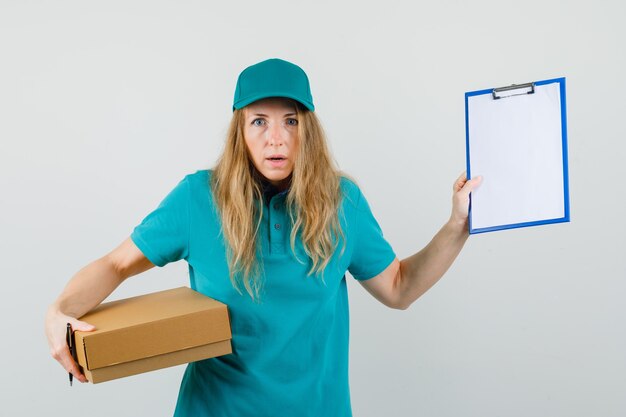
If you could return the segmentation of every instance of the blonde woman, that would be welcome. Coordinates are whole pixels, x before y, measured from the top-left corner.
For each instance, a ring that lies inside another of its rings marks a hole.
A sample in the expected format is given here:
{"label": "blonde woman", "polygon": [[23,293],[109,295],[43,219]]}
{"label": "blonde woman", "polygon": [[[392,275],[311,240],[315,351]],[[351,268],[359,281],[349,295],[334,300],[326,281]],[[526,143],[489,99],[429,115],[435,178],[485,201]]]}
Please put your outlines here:
{"label": "blonde woman", "polygon": [[384,236],[358,186],[334,167],[322,128],[315,114],[307,76],[301,68],[283,60],[271,59],[246,68],[238,78],[233,106],[233,115],[223,153],[214,168],[187,175],[115,250],[78,271],[46,314],[46,330],[53,357],[82,382],[87,381],[69,355],[65,342],[65,326],[69,321],[75,329],[89,331],[94,327],[77,319],[101,302],[126,278],[182,258],[188,262],[191,288],[227,304],[231,317],[233,354],[189,364],[182,380],[175,416],[351,416],[348,370],[349,317],[345,272],[349,271],[375,298],[390,308],[406,309],[444,274],[466,242],[469,193],[480,181],[460,177],[454,185],[452,215],[425,249],[400,262]]}

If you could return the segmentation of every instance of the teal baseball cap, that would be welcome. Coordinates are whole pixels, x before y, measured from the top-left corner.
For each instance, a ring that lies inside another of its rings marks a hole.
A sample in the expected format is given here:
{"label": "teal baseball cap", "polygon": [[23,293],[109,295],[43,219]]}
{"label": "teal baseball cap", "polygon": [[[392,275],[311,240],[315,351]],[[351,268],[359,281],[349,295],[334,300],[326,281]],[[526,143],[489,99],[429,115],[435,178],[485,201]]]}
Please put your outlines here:
{"label": "teal baseball cap", "polygon": [[258,63],[248,67],[241,72],[238,78],[234,97],[233,110],[242,108],[258,100],[271,97],[283,97],[292,99],[297,101],[311,111],[315,111],[308,78],[305,72],[298,66],[285,60],[273,58]]}

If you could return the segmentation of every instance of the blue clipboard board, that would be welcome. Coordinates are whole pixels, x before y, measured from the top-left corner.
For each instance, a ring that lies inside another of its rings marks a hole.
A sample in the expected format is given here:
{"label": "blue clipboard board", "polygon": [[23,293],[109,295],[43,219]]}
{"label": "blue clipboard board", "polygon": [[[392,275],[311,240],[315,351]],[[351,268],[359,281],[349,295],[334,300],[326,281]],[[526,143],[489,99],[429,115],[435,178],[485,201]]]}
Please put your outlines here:
{"label": "blue clipboard board", "polygon": [[570,220],[569,187],[567,153],[566,89],[565,77],[499,88],[474,91],[465,93],[466,126],[466,161],[468,178],[481,175],[484,182],[470,195],[469,234],[571,221]]}

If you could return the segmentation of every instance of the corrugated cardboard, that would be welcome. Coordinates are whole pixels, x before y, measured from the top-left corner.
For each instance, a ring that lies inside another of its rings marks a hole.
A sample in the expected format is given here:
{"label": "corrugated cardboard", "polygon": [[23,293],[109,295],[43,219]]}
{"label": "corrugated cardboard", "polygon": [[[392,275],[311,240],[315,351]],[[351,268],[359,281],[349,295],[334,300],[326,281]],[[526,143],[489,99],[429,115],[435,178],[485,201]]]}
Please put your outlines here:
{"label": "corrugated cardboard", "polygon": [[96,383],[167,367],[232,353],[230,323],[226,305],[185,287],[135,297],[101,304],[80,319],[96,326],[96,330],[92,332],[75,331],[75,343],[77,360],[89,381]]}

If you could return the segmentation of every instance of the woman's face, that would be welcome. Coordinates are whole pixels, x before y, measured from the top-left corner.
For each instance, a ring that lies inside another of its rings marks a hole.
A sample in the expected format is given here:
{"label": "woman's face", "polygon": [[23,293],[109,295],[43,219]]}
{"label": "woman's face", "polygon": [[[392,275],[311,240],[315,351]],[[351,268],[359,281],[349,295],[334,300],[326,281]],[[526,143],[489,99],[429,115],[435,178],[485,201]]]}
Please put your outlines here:
{"label": "woman's face", "polygon": [[297,115],[295,105],[292,101],[280,98],[268,98],[253,103],[245,107],[244,117],[245,121],[244,136],[252,161],[257,170],[273,185],[277,187],[282,191],[288,187],[289,178],[293,171],[296,154],[299,147]]}

